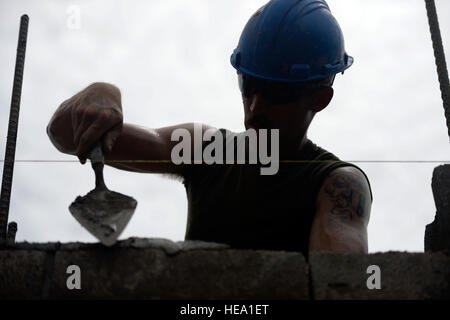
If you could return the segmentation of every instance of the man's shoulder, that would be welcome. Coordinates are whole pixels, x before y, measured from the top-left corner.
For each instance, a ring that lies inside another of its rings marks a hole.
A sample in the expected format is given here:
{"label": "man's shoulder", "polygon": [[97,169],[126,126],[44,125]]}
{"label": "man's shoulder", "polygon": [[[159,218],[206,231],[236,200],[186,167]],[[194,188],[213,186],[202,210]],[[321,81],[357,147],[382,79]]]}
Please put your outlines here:
{"label": "man's shoulder", "polygon": [[319,164],[315,170],[324,173],[324,180],[323,185],[331,181],[340,181],[338,180],[352,181],[361,188],[367,191],[370,196],[371,200],[373,200],[372,190],[369,179],[364,170],[354,163],[342,160],[338,156],[324,148],[319,146],[308,139],[308,143],[310,152],[310,158],[314,159]]}
{"label": "man's shoulder", "polygon": [[359,192],[370,196],[371,202],[373,202],[373,196],[371,187],[369,179],[365,172],[359,167],[352,163],[346,162],[344,166],[337,167],[328,174],[323,184],[323,187],[330,185],[337,187],[345,187],[349,190],[356,190]]}

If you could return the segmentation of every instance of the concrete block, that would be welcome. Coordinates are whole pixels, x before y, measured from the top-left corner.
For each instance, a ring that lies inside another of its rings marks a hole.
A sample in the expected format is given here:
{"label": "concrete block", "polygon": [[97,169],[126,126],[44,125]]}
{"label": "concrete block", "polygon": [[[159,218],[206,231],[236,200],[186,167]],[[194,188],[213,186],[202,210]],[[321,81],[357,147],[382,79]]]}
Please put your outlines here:
{"label": "concrete block", "polygon": [[[50,291],[50,298],[107,299],[308,299],[308,281],[306,264],[302,255],[297,253],[234,250],[213,244],[194,243],[180,246],[185,248],[174,254],[174,250],[164,250],[163,248],[147,247],[140,240],[138,248],[121,246],[110,248],[94,246],[90,249],[74,250],[61,250],[56,253],[52,284]],[[81,270],[81,289],[68,290],[66,283],[69,276],[66,272],[69,265],[78,265]],[[215,249],[208,249],[212,245]]]}
{"label": "concrete block", "polygon": [[[353,254],[311,253],[309,259],[313,292],[313,298],[318,300],[327,299],[419,299],[450,299],[450,254],[442,252],[436,253],[411,253],[389,252],[366,255]],[[377,265],[380,269],[381,289],[375,289],[369,290],[366,283],[368,279],[373,273],[367,274],[367,268],[372,265]]]}
{"label": "concrete block", "polygon": [[0,250],[0,299],[40,299],[43,287],[45,276],[45,266],[47,253],[42,251],[24,250]]}
{"label": "concrete block", "polygon": [[450,250],[450,165],[442,165],[434,169],[432,181],[432,189],[437,211],[435,217],[434,221],[426,226],[425,235],[425,251],[434,251]]}

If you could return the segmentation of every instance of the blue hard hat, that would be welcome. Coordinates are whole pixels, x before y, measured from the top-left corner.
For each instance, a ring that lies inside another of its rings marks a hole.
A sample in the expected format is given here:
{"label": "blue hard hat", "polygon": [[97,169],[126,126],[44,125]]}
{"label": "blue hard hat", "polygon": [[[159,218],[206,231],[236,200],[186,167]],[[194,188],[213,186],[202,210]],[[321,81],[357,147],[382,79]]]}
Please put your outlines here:
{"label": "blue hard hat", "polygon": [[231,63],[239,72],[267,80],[289,82],[305,82],[328,77],[344,71],[352,65],[354,59],[345,52],[343,35],[338,23],[331,13],[325,0],[272,0],[256,12],[247,23],[242,33],[237,47],[231,56]]}

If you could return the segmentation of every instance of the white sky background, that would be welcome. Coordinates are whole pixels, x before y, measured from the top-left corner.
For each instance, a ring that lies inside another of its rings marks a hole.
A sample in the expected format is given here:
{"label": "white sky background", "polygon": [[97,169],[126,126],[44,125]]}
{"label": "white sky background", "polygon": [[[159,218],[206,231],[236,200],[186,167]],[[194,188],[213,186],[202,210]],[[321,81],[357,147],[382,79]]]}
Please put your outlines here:
{"label": "white sky background", "polygon": [[[27,12],[30,20],[16,156],[16,160],[77,160],[73,157],[59,153],[50,142],[45,132],[46,125],[60,103],[94,81],[109,81],[121,88],[125,121],[155,128],[185,122],[200,122],[237,131],[243,130],[243,110],[235,72],[228,61],[249,18],[266,0],[114,1],[10,1],[0,0],[0,131],[2,135],[0,142],[1,160],[5,150],[20,15]],[[331,10],[338,20],[344,33],[347,52],[355,58],[355,64],[335,81],[335,97],[330,106],[317,115],[309,131],[309,139],[345,160],[450,160],[449,144],[438,84],[424,1],[420,0],[328,0]],[[79,195],[84,195],[94,187],[94,174],[89,165],[83,166],[76,162],[64,163],[18,162],[15,166],[9,221],[18,221],[17,240],[33,242],[56,241],[96,241],[69,213],[68,206]],[[397,163],[357,163],[370,177],[374,196],[369,232],[369,251],[423,251],[424,226],[434,220],[435,208],[431,188],[432,170],[438,163],[401,164]],[[105,179],[109,189],[133,196],[138,202],[138,207],[121,239],[133,236],[166,238],[179,241],[184,239],[187,210],[185,191],[181,183],[156,175],[130,173],[106,167]],[[436,0],[447,58],[449,62],[450,0]],[[69,10],[72,5],[80,10],[80,29],[68,29]]]}

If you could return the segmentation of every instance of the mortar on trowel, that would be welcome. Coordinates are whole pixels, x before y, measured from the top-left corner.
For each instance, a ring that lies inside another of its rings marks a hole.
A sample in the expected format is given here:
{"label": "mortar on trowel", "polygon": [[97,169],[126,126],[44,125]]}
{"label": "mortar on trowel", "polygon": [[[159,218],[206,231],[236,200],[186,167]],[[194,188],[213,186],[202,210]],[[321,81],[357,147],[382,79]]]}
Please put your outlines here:
{"label": "mortar on trowel", "polygon": [[70,212],[78,222],[101,242],[104,246],[111,246],[115,244],[118,238],[130,220],[137,206],[137,201],[133,198],[117,192],[111,191],[106,187],[103,176],[104,158],[100,142],[97,142],[89,155],[92,167],[95,173],[95,189],[91,191],[83,197],[78,196],[69,208]]}

